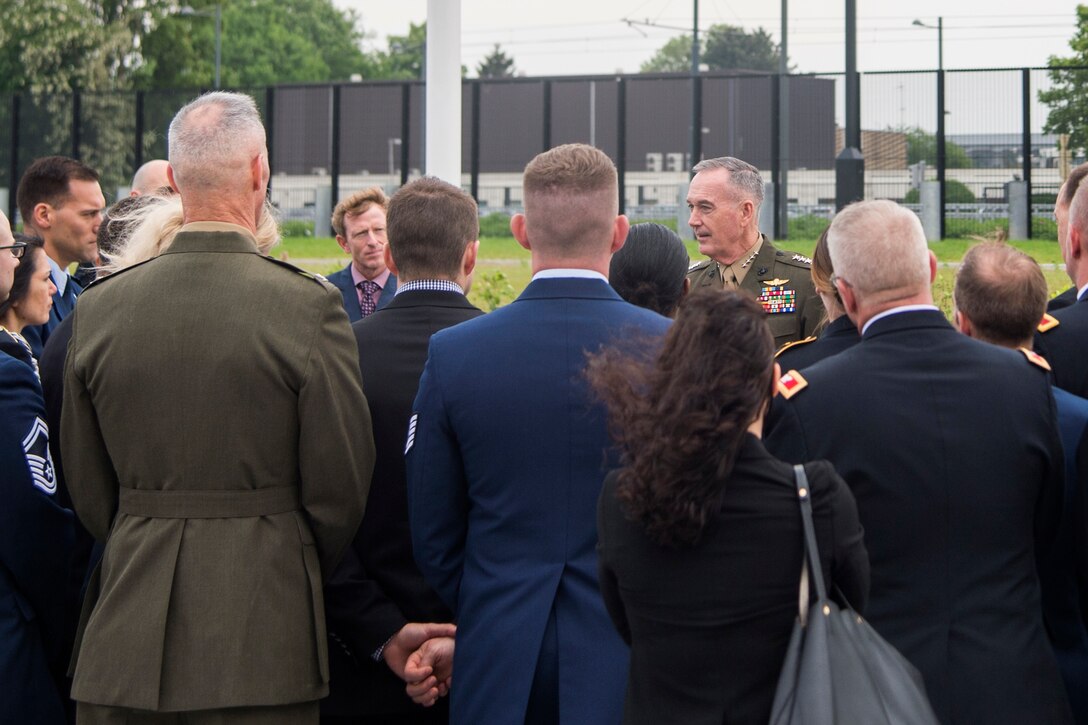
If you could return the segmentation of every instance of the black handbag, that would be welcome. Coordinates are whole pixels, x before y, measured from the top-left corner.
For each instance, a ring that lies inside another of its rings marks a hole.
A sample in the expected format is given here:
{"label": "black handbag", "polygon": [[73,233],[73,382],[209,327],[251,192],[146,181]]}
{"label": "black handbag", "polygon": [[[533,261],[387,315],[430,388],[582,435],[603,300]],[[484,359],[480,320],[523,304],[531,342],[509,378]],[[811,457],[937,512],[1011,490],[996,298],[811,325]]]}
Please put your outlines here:
{"label": "black handbag", "polygon": [[[771,725],[898,724],[937,725],[938,721],[927,698],[920,673],[891,645],[884,640],[860,615],[848,608],[842,610],[827,596],[814,529],[810,491],[803,465],[794,466],[802,519],[808,566],[802,563],[799,611],[777,686],[772,708]],[[817,599],[808,607],[808,577],[815,583]]]}

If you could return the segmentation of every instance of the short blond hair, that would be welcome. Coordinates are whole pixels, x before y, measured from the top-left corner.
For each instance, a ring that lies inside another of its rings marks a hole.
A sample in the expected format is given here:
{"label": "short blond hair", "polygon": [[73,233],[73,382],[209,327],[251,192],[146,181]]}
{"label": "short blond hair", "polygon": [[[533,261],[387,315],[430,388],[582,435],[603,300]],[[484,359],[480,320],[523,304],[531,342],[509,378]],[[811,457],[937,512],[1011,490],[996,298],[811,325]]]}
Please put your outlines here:
{"label": "short blond hair", "polygon": [[615,166],[609,157],[600,150],[586,144],[565,144],[538,155],[526,166],[523,179],[524,201],[527,231],[534,244],[544,246],[550,250],[578,254],[610,238],[618,208],[618,179]]}
{"label": "short blond hair", "polygon": [[331,225],[335,234],[341,236],[345,236],[344,217],[353,216],[364,213],[373,205],[379,205],[384,211],[388,211],[389,200],[381,187],[374,186],[354,193],[337,204],[331,216]]}

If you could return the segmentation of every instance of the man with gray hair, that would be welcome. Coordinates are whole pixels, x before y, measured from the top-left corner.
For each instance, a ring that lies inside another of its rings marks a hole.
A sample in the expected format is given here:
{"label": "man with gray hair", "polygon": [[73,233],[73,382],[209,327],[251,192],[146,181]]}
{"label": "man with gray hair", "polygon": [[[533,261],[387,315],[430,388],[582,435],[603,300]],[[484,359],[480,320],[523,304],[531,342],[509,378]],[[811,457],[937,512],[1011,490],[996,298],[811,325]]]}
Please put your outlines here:
{"label": "man with gray hair", "polygon": [[768,437],[768,450],[791,463],[823,458],[832,462],[854,492],[871,562],[871,591],[866,614],[872,625],[918,668],[941,723],[1070,723],[1069,706],[1042,621],[1036,559],[1048,557],[1061,509],[1064,464],[1047,372],[1036,356],[980,343],[957,333],[933,302],[930,288],[937,266],[915,214],[885,199],[852,204],[835,216],[828,233],[829,250],[845,310],[863,336],[858,345],[801,371],[782,376],[780,414]]}
{"label": "man with gray hair", "polygon": [[361,520],[374,459],[370,417],[362,390],[355,345],[338,290],[312,275],[258,253],[255,234],[262,213],[269,174],[264,129],[254,102],[247,95],[217,92],[202,96],[181,109],[170,125],[168,177],[182,198],[185,223],[166,253],[101,280],[87,290],[74,317],[65,371],[62,442],[72,499],[82,523],[106,548],[89,584],[76,645],[73,689],[80,723],[161,722],[219,723],[316,723],[319,701],[329,690],[321,582],[334,568]]}
{"label": "man with gray hair", "polygon": [[691,266],[688,275],[692,292],[701,288],[741,290],[756,298],[766,311],[776,347],[811,336],[824,318],[824,308],[811,280],[811,259],[802,255],[777,249],[758,228],[759,209],[764,199],[764,183],[757,168],[732,156],[700,161],[695,167],[687,198],[690,213],[689,222],[699,244],[699,251],[710,258]]}

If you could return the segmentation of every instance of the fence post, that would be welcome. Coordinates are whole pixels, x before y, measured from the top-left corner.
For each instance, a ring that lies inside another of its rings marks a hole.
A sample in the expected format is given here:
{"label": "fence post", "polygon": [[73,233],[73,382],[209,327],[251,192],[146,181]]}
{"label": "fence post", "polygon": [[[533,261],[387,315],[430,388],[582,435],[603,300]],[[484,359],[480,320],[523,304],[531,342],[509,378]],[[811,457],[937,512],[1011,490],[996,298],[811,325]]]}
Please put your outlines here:
{"label": "fence post", "polygon": [[411,86],[407,81],[402,84],[401,113],[401,186],[408,184],[409,174],[410,130],[411,129],[410,118],[410,98]]}
{"label": "fence post", "polygon": [[480,116],[481,100],[481,81],[478,79],[471,82],[471,108],[472,122],[470,134],[470,180],[471,196],[476,200],[478,207],[480,203],[479,188],[480,164],[480,140],[481,120]]}
{"label": "fence post", "polygon": [[267,86],[265,92],[265,102],[264,107],[265,115],[264,122],[266,130],[266,145],[268,156],[268,162],[270,170],[270,178],[267,187],[267,196],[271,199],[272,181],[273,177],[271,171],[274,167],[273,165],[275,141],[275,127],[274,123],[275,113],[275,88],[272,86]]}
{"label": "fence post", "polygon": [[946,235],[946,200],[947,196],[946,169],[947,160],[946,153],[945,114],[945,70],[939,69],[937,77],[937,136],[936,140],[937,148],[937,180],[940,184],[939,217],[939,229],[940,239],[944,239]]}
{"label": "fence post", "polygon": [[542,124],[542,143],[543,147],[542,151],[546,151],[551,148],[552,124],[551,114],[552,104],[552,86],[550,80],[544,80],[542,91],[543,95]]}
{"label": "fence post", "polygon": [[72,106],[72,127],[71,131],[72,149],[72,158],[80,161],[81,145],[81,125],[80,121],[81,113],[81,94],[78,89],[73,91]]}
{"label": "fence post", "polygon": [[[780,188],[781,178],[781,127],[782,123],[781,108],[781,91],[782,75],[770,76],[771,82],[771,113],[772,117],[771,160],[771,187],[776,190]],[[776,240],[782,238],[782,216],[779,209],[779,195],[775,194],[772,200],[771,209],[772,213],[771,226],[771,237]],[[765,197],[764,206],[768,205]]]}
{"label": "fence post", "polygon": [[341,144],[341,86],[337,84],[332,87],[331,128],[331,148],[330,171],[331,195],[331,205],[334,209],[339,201],[340,162]]}
{"label": "fence post", "polygon": [[21,107],[21,94],[15,91],[12,95],[11,147],[10,152],[10,188],[7,213],[10,222],[14,228],[16,216],[16,192],[19,181],[19,138]]}
{"label": "fence post", "polygon": [[618,180],[619,206],[619,214],[626,214],[625,193],[626,153],[626,79],[622,77],[617,77],[617,155],[616,164]]}
{"label": "fence post", "polygon": [[1032,204],[1032,146],[1031,123],[1031,70],[1025,67],[1022,71],[1022,124],[1023,128],[1022,145],[1022,178],[1026,185],[1027,221],[1026,239],[1032,238],[1033,217]]}
{"label": "fence post", "polygon": [[145,92],[141,90],[136,92],[135,105],[135,126],[134,161],[134,166],[133,173],[143,165],[143,150],[144,126],[145,122],[144,113],[144,100]]}

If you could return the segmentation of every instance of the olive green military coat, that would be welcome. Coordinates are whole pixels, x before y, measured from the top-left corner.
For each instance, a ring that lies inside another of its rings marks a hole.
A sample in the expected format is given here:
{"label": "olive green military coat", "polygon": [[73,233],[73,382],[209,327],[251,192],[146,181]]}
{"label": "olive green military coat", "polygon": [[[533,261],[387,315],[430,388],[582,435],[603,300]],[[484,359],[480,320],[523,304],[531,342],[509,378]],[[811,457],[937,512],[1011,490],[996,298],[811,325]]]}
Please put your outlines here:
{"label": "olive green military coat", "polygon": [[89,286],[77,304],[66,364],[61,437],[68,482],[79,519],[107,547],[85,602],[75,654],[73,698],[81,702],[166,712],[313,701],[326,695],[328,677],[322,582],[354,535],[362,516],[374,461],[371,421],[361,385],[356,344],[337,288],[291,266],[259,255],[252,237],[236,232],[190,230],[224,229],[224,225],[205,223],[185,227],[165,254]]}
{"label": "olive green military coat", "polygon": [[[748,270],[739,288],[759,300],[767,312],[767,322],[774,337],[776,348],[813,335],[826,316],[822,302],[815,290],[811,277],[811,259],[792,252],[779,250],[765,237],[757,255],[748,266]],[[691,293],[703,288],[722,289],[724,285],[718,263],[710,258],[691,266],[688,273]]]}

